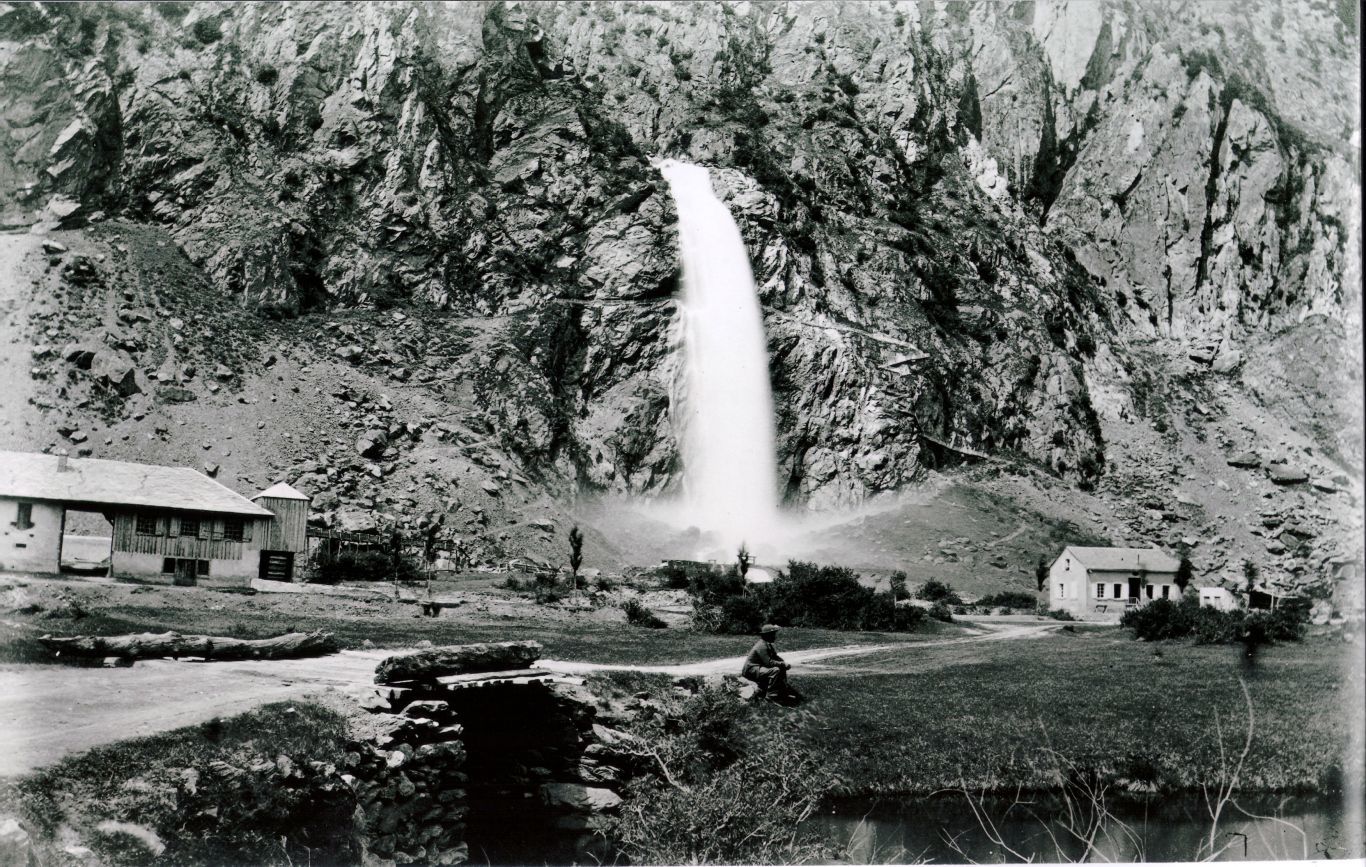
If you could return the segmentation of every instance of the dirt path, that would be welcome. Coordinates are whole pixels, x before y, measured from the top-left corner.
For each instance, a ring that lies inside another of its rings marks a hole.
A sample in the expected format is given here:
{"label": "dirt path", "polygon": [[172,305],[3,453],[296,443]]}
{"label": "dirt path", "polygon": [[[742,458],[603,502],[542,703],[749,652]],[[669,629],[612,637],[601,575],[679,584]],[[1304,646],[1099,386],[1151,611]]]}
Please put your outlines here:
{"label": "dirt path", "polygon": [[[1058,627],[1052,624],[1030,625],[993,626],[988,633],[949,639],[918,642],[902,642],[874,645],[850,645],[839,647],[785,652],[778,648],[784,660],[792,664],[794,671],[810,674],[838,673],[839,669],[822,670],[810,664],[838,658],[896,651],[912,653],[921,649],[995,641],[1037,638]],[[543,660],[537,665],[548,670],[569,674],[580,674],[598,671],[634,671],[682,676],[739,673],[745,657],[738,656],[693,663],[669,665],[623,665],[551,660]]]}
{"label": "dirt path", "polygon": [[[243,712],[266,703],[300,698],[330,689],[357,693],[371,684],[377,662],[395,653],[394,649],[345,651],[325,657],[294,660],[218,662],[148,660],[126,669],[78,668],[44,665],[11,665],[0,668],[0,776],[16,775],[54,763],[64,756],[120,740],[153,734]],[[899,651],[916,655],[944,646],[1039,637],[1057,627],[1050,625],[994,625],[989,633],[951,639],[791,651],[783,656],[808,676],[823,673],[813,663],[845,657]],[[539,667],[568,675],[611,670],[632,670],[684,676],[739,672],[742,656],[675,665],[611,665],[543,659]]]}

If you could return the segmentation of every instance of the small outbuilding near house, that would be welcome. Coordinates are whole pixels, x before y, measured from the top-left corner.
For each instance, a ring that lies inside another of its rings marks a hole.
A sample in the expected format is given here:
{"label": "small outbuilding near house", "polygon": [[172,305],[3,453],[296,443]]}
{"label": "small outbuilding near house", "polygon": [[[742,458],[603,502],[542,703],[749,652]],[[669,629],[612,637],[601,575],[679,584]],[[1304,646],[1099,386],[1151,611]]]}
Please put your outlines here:
{"label": "small outbuilding near house", "polygon": [[1069,546],[1056,558],[1049,571],[1050,608],[1065,610],[1081,619],[1117,620],[1126,609],[1142,605],[1159,598],[1178,600],[1181,594],[1175,582],[1179,561],[1157,548],[1120,548]]}

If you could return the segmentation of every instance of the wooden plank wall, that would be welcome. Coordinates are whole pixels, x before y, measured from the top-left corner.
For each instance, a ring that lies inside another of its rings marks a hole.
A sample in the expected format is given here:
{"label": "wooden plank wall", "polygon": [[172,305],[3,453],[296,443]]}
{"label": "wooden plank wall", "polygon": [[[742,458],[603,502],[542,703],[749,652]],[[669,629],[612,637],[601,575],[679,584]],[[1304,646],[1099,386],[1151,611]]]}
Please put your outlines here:
{"label": "wooden plank wall", "polygon": [[197,515],[203,528],[199,537],[186,537],[166,534],[178,527],[179,516],[168,513],[157,513],[158,535],[141,535],[136,532],[137,514],[150,514],[143,510],[118,512],[112,515],[113,551],[198,559],[221,559],[238,560],[242,558],[246,550],[260,549],[262,537],[266,535],[265,519],[244,517],[244,542],[222,539],[223,516]]}
{"label": "wooden plank wall", "polygon": [[254,502],[276,514],[276,518],[264,532],[260,546],[262,550],[290,551],[298,553],[307,551],[307,524],[310,502],[305,500],[260,497]]}

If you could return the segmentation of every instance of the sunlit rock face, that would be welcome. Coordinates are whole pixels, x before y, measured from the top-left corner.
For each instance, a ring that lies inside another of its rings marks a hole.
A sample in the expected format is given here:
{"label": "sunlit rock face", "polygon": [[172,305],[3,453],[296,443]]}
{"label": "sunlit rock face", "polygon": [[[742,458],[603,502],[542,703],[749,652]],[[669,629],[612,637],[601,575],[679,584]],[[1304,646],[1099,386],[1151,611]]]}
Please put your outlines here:
{"label": "sunlit rock face", "polygon": [[1346,341],[1360,341],[1355,26],[1311,4],[1120,3],[499,3],[15,5],[0,13],[0,207],[9,226],[120,215],[165,226],[224,294],[282,312],[331,307],[426,304],[487,322],[502,333],[476,361],[474,387],[506,450],[546,487],[662,496],[681,487],[683,462],[668,405],[679,362],[670,339],[679,312],[678,213],[650,160],[669,156],[706,166],[750,253],[766,330],[775,413],[777,487],[786,503],[819,510],[854,505],[914,480],[940,443],[1014,455],[1073,482],[1090,483],[1107,465],[1087,373],[1099,357],[1122,374],[1132,340],[1160,337],[1239,348],[1315,312],[1346,320]]}

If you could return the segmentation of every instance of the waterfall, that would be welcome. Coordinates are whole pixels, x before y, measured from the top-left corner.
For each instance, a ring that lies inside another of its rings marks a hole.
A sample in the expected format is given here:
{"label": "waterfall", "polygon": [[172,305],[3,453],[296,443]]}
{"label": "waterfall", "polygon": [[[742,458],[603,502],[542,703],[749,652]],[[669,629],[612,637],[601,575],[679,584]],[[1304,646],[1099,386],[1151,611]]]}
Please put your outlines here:
{"label": "waterfall", "polygon": [[680,435],[684,465],[684,521],[701,529],[715,532],[724,545],[760,543],[776,529],[778,521],[774,422],[766,339],[753,274],[739,229],[726,205],[715,195],[707,168],[667,159],[660,166],[677,207],[684,290],[681,308],[684,376],[682,400],[676,402],[674,424]]}

